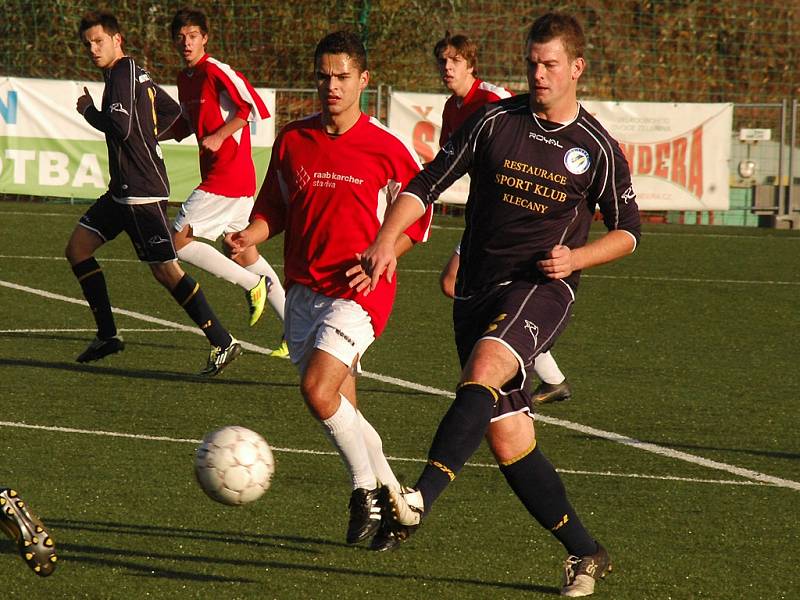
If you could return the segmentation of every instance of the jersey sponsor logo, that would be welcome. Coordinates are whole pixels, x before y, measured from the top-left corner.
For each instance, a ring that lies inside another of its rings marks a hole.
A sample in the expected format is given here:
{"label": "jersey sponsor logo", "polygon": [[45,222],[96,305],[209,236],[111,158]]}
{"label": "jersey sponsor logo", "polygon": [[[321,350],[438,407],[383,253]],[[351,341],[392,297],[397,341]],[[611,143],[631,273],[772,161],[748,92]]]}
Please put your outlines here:
{"label": "jersey sponsor logo", "polygon": [[567,151],[564,157],[564,165],[572,174],[579,175],[584,173],[591,167],[591,160],[588,152],[582,148],[572,148]]}
{"label": "jersey sponsor logo", "polygon": [[534,323],[526,319],[524,329],[530,333],[532,337],[534,342],[534,346],[538,345],[538,338],[539,330],[538,326]]}
{"label": "jersey sponsor logo", "polygon": [[325,171],[327,172],[314,172],[314,178],[313,187],[323,187],[334,188],[337,186],[337,182],[342,182],[357,185],[361,185],[364,183],[364,179],[363,179],[349,175]]}
{"label": "jersey sponsor logo", "polygon": [[298,188],[303,189],[310,180],[310,177],[302,165],[298,169],[295,174],[295,180]]}
{"label": "jersey sponsor logo", "polygon": [[559,148],[563,148],[558,139],[548,137],[543,135],[536,132],[529,132],[529,138],[534,140],[540,142]]}
{"label": "jersey sponsor logo", "polygon": [[118,112],[125,114],[125,115],[129,115],[129,112],[123,107],[122,103],[114,103],[109,106],[109,113]]}

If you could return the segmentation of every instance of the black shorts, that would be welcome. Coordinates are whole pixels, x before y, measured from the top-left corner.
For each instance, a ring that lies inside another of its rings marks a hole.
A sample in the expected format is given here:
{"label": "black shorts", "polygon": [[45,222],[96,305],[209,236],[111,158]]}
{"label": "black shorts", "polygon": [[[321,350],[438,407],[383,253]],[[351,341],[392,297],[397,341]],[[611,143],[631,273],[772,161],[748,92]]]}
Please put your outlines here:
{"label": "black shorts", "polygon": [[177,258],[166,213],[167,200],[141,204],[123,204],[115,201],[109,191],[96,201],[79,220],[80,225],[96,233],[105,241],[113,241],[123,230],[127,233],[134,247],[140,261],[151,263],[162,263],[176,260]]}
{"label": "black shorts", "polygon": [[493,421],[511,413],[532,411],[531,396],[534,360],[537,355],[550,349],[569,321],[575,296],[569,285],[560,279],[546,282],[515,281],[505,285],[499,285],[467,299],[456,299],[453,308],[453,317],[456,346],[463,369],[474,347],[480,339],[494,339],[506,346],[516,357],[520,366],[518,373],[501,388],[501,399],[494,410]]}

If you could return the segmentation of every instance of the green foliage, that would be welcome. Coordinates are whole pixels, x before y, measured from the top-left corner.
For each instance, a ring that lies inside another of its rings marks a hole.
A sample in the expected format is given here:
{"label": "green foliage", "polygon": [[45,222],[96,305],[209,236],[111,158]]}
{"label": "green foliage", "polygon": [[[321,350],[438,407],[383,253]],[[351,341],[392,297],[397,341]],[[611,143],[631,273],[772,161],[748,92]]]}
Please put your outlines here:
{"label": "green foliage", "polygon": [[[370,52],[373,85],[384,84],[411,91],[442,91],[430,50],[446,30],[465,33],[478,41],[480,76],[519,91],[526,87],[522,53],[526,29],[542,11],[553,9],[573,11],[583,21],[588,37],[588,70],[582,80],[581,96],[596,99],[662,101],[776,102],[800,94],[800,10],[794,2],[775,0],[696,1],[641,0],[623,3],[586,0],[548,5],[512,0],[328,0],[320,2],[256,2],[252,0],[217,2],[202,0],[196,4],[207,12],[211,21],[210,51],[248,75],[257,85],[284,88],[307,87],[310,83],[312,50],[320,37],[332,30],[346,28],[361,32]],[[75,33],[80,14],[89,7],[88,3],[60,0],[5,1],[0,27],[0,74],[65,79],[95,79],[98,75],[84,55]],[[168,25],[175,10],[185,4],[175,0],[115,3],[111,4],[127,33],[128,50],[161,81],[172,81],[180,62],[169,41]]]}

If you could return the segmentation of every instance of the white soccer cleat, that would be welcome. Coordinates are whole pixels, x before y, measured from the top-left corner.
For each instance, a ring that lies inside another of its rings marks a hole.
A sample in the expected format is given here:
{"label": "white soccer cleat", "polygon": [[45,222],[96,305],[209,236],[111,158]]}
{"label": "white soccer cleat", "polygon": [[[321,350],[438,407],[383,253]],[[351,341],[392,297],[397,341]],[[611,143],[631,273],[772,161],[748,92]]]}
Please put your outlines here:
{"label": "white soccer cleat", "polygon": [[402,491],[394,488],[388,488],[389,494],[389,499],[394,519],[398,524],[406,526],[417,526],[420,524],[424,510],[424,502],[420,491],[406,487]]}

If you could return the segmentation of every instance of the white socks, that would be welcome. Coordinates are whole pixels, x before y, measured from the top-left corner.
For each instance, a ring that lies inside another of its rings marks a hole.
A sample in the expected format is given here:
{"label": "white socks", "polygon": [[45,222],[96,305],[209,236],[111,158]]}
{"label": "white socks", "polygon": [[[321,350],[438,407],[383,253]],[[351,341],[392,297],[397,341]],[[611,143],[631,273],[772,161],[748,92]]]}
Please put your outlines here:
{"label": "white socks", "polygon": [[382,441],[380,436],[373,426],[368,422],[360,411],[358,411],[361,427],[372,467],[376,477],[381,484],[386,485],[393,489],[400,490],[401,486],[382,451]]}
{"label": "white socks", "polygon": [[539,378],[546,383],[551,384],[557,384],[562,383],[565,379],[564,375],[561,371],[551,354],[549,351],[536,356],[534,364],[534,370]]}
{"label": "white socks", "polygon": [[358,412],[346,398],[340,394],[340,405],[336,412],[329,418],[322,421],[326,434],[333,445],[337,448],[351,475],[353,489],[360,488],[371,490],[377,488],[377,478],[373,471]]}
{"label": "white socks", "polygon": [[285,291],[281,284],[281,280],[268,262],[260,254],[258,260],[245,268],[249,271],[256,274],[266,276],[269,281],[267,299],[273,309],[280,319],[284,320]]}
{"label": "white socks", "polygon": [[260,278],[257,274],[246,269],[224,255],[211,245],[196,241],[192,241],[176,252],[181,261],[189,263],[225,280],[240,286],[248,291],[257,285]]}

